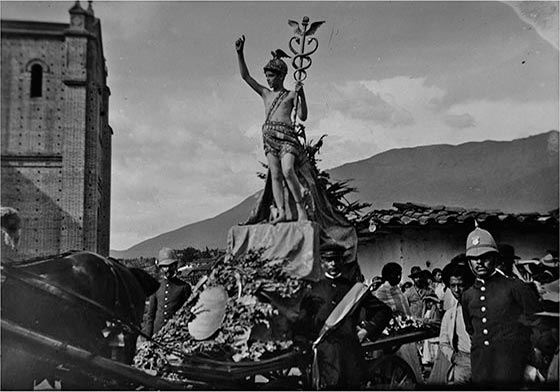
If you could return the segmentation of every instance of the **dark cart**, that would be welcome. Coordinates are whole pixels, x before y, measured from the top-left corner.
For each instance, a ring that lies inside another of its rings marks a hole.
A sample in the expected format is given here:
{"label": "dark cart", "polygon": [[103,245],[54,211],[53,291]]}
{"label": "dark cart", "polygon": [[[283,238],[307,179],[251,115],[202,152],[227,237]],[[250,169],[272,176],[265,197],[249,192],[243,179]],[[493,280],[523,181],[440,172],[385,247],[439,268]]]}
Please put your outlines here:
{"label": "dark cart", "polygon": [[[69,380],[74,372],[90,377],[99,385],[103,385],[108,389],[127,389],[134,388],[166,390],[197,389],[264,390],[298,390],[311,388],[310,365],[309,356],[294,350],[257,362],[242,362],[222,361],[201,357],[193,357],[179,366],[173,366],[168,370],[179,375],[179,379],[173,381],[147,374],[133,367],[99,356],[44,335],[21,327],[7,320],[2,320],[3,344],[14,344],[21,350],[39,355],[44,360],[59,364],[61,378]],[[363,344],[364,351],[368,364],[368,373],[365,388],[375,390],[408,390],[415,389],[417,381],[411,368],[404,360],[396,355],[395,351],[403,344],[433,337],[437,335],[436,331],[425,330],[410,332],[400,335],[382,338],[375,342]]]}
{"label": "dark cart", "polygon": [[420,341],[438,336],[440,332],[435,328],[426,328],[428,329],[415,330],[396,335],[381,338],[374,342],[365,343],[363,347],[368,366],[366,382],[364,388],[370,390],[410,390],[415,388],[419,381],[416,377],[410,365],[402,358],[396,354],[397,350],[404,344]]}
{"label": "dark cart", "polygon": [[[22,326],[10,319],[10,315],[3,312],[1,322],[3,350],[12,350],[25,353],[42,361],[50,363],[57,367],[59,378],[72,384],[77,376],[91,379],[98,389],[115,390],[145,389],[159,390],[206,389],[253,390],[265,389],[274,390],[294,390],[311,389],[311,363],[312,357],[309,352],[305,352],[295,349],[255,362],[242,362],[224,361],[201,356],[194,356],[182,361],[181,365],[168,366],[167,372],[175,375],[176,379],[165,378],[150,374],[122,363],[90,352],[54,338],[32,328]],[[393,336],[383,337],[374,342],[364,343],[363,350],[368,366],[366,389],[389,390],[399,389],[406,390],[414,389],[418,381],[408,363],[395,354],[401,345],[430,338],[437,336],[437,330],[425,329],[411,331]],[[57,287],[37,276],[33,288],[42,292],[46,295],[55,295],[63,304],[71,300],[66,293],[60,292]],[[2,274],[7,275],[6,267]]]}
{"label": "dark cart", "polygon": [[[268,359],[256,362],[243,362],[219,361],[202,357],[194,357],[179,366],[171,366],[168,370],[180,376],[185,384],[194,381],[199,385],[204,385],[208,389],[251,389],[288,390],[311,389],[311,373],[310,369],[311,359],[309,354],[293,350]],[[383,337],[376,341],[363,344],[363,349],[367,364],[367,377],[364,388],[370,390],[408,390],[415,389],[418,382],[410,365],[403,359],[394,353],[404,344],[432,338],[438,335],[437,329],[415,330],[392,336]]]}

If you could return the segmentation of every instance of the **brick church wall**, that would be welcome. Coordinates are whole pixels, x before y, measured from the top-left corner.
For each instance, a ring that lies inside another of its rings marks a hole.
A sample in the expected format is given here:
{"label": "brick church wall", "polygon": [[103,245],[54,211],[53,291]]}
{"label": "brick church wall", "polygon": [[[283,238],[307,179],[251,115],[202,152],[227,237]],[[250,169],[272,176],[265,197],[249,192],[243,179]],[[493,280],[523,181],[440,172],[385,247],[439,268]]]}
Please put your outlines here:
{"label": "brick church wall", "polygon": [[[2,205],[14,207],[20,211],[23,227],[18,254],[20,259],[57,254],[70,250],[89,250],[105,255],[109,255],[111,129],[108,122],[108,99],[110,92],[106,84],[105,60],[103,55],[99,20],[93,17],[93,13],[74,7],[70,12],[74,11],[86,20],[85,28],[75,28],[71,25],[58,23],[2,21],[2,113],[1,124],[2,180],[1,195]],[[32,66],[39,64],[43,70],[42,95],[34,98],[30,93]]]}

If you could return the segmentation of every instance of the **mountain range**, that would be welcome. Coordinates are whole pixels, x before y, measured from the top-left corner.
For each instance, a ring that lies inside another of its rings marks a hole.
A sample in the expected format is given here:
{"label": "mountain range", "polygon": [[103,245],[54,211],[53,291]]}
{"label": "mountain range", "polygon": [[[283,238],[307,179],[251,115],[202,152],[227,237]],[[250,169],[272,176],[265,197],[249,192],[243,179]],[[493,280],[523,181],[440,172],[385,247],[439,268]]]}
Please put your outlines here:
{"label": "mountain range", "polygon": [[[559,131],[550,131],[545,133],[510,141],[494,141],[470,142],[458,145],[435,145],[395,149],[377,154],[367,159],[345,164],[327,171],[334,180],[351,180],[349,185],[358,190],[348,198],[371,203],[373,209],[388,209],[395,202],[410,202],[418,204],[437,205],[494,210],[506,212],[548,212],[559,207]],[[190,247],[200,248],[225,248],[228,228],[247,219],[249,212],[259,196],[258,192],[232,208],[212,218],[190,224],[139,243],[123,251],[111,251],[111,256],[121,258],[154,257],[162,246],[178,249]]]}

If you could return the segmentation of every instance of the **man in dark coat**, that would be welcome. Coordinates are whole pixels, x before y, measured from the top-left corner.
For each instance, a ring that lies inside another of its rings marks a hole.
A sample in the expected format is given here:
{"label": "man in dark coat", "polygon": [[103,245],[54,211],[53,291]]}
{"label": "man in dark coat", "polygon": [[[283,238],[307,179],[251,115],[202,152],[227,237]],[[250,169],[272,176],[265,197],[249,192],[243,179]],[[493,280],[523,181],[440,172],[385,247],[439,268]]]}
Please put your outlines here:
{"label": "man in dark coat", "polygon": [[471,359],[473,384],[481,388],[497,388],[518,389],[522,386],[524,370],[529,358],[531,329],[535,324],[535,314],[539,309],[538,297],[524,282],[508,278],[496,268],[499,258],[498,249],[492,236],[488,231],[477,228],[467,237],[466,252],[470,267],[476,278],[475,283],[462,294],[461,302],[466,330],[472,337]]}
{"label": "man in dark coat", "polygon": [[[365,365],[361,342],[367,337],[371,340],[377,339],[390,320],[392,314],[390,308],[367,290],[356,309],[350,314],[334,329],[328,332],[324,340],[318,347],[318,360],[321,389],[329,389],[350,390],[359,389],[363,380]],[[321,247],[322,266],[325,273],[325,278],[313,284],[311,288],[302,300],[300,316],[294,329],[306,335],[309,340],[314,341],[329,315],[350,289],[354,286],[354,282],[348,280],[341,274],[340,269],[343,259],[344,248],[335,244],[328,244]],[[360,313],[364,317],[360,321]]]}
{"label": "man in dark coat", "polygon": [[150,299],[144,331],[146,335],[151,336],[157,333],[162,327],[186,301],[189,297],[191,293],[191,289],[190,285],[177,277],[177,267],[178,259],[175,251],[169,248],[162,248],[156,260],[156,265],[163,275],[157,292],[150,297]]}

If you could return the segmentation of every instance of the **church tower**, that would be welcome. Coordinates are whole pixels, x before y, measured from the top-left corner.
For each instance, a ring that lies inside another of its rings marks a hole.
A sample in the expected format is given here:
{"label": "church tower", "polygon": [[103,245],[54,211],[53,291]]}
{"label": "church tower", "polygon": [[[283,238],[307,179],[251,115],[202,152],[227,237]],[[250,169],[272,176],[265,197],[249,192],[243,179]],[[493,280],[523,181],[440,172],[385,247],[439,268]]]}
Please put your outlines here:
{"label": "church tower", "polygon": [[77,0],[69,11],[69,23],[60,23],[1,20],[2,54],[1,173],[1,204],[19,209],[23,224],[21,238],[17,254],[18,259],[57,254],[70,250],[90,250],[107,256],[109,251],[111,169],[111,140],[113,132],[109,125],[108,110],[110,91],[107,85],[107,72],[103,49],[100,20],[96,18],[90,1],[87,10]]}

